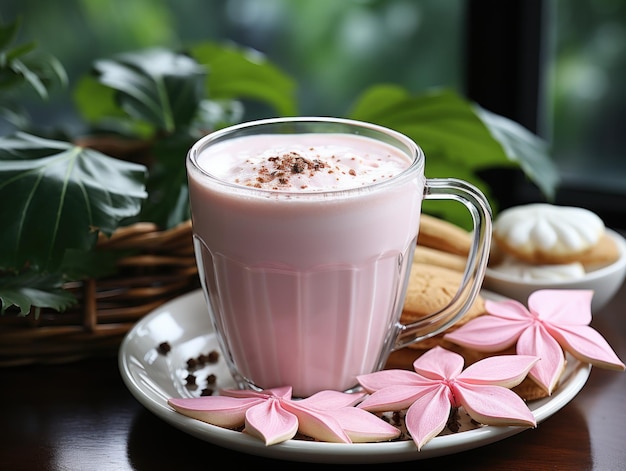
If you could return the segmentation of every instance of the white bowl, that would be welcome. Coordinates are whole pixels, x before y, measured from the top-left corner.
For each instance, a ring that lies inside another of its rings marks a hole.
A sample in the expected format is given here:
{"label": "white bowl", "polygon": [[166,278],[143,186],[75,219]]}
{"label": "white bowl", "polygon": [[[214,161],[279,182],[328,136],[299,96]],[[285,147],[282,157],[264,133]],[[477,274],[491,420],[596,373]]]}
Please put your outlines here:
{"label": "white bowl", "polygon": [[487,268],[483,285],[486,289],[519,301],[526,306],[529,295],[533,292],[542,289],[590,289],[594,291],[592,302],[592,312],[598,312],[611,300],[622,285],[626,276],[626,240],[620,234],[607,228],[607,233],[617,244],[621,254],[620,258],[611,265],[589,272],[584,277],[571,280],[546,281],[542,280],[524,280],[507,273],[503,273],[491,268]]}

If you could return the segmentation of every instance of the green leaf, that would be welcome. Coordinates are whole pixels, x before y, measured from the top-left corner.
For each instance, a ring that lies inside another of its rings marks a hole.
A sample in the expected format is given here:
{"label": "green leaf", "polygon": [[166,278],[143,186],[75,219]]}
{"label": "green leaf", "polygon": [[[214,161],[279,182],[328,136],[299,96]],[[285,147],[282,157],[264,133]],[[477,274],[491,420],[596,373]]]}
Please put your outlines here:
{"label": "green leaf", "polygon": [[350,114],[353,119],[359,120],[378,119],[385,114],[388,109],[399,106],[404,102],[411,99],[410,93],[405,89],[399,86],[393,85],[379,84],[366,89],[357,100]]}
{"label": "green leaf", "polygon": [[126,113],[115,103],[115,97],[116,91],[100,82],[94,76],[84,76],[79,79],[73,93],[73,99],[83,118],[91,122],[96,122],[104,117],[122,119],[127,117]]}
{"label": "green leaf", "polygon": [[77,302],[76,298],[70,293],[62,288],[63,279],[57,275],[44,275],[30,271],[14,276],[5,274],[0,277],[0,314],[4,314],[9,307],[16,306],[19,310],[19,314],[25,316],[30,312],[32,307],[41,308],[50,308],[59,311],[63,311]]}
{"label": "green leaf", "polygon": [[227,99],[219,100],[210,100],[206,99],[200,103],[198,113],[194,122],[192,128],[201,132],[208,130],[218,129],[239,123],[243,120],[245,113],[244,106],[240,101]]}
{"label": "green leaf", "polygon": [[55,273],[40,273],[34,270],[26,270],[18,274],[7,272],[0,272],[0,313],[4,314],[12,306],[18,307],[20,315],[26,315],[35,308],[36,315],[41,308],[50,308],[58,311],[62,311],[75,304],[77,300],[72,293],[64,289],[63,285],[66,280],[77,280],[102,277],[115,274],[118,268],[117,263],[120,258],[128,255],[129,251],[118,251],[78,250],[70,249],[65,252],[62,264]]}
{"label": "green leaf", "polygon": [[296,114],[295,83],[292,78],[282,72],[257,51],[240,47],[233,44],[227,44],[223,45],[206,42],[191,48],[191,55],[208,68],[207,85],[208,96],[213,99],[238,99],[247,98],[260,101],[273,107],[278,115],[287,116]]}
{"label": "green leaf", "polygon": [[[370,122],[394,129],[412,138],[423,149],[425,156],[425,173],[428,178],[445,178],[450,177],[463,179],[482,189],[495,209],[496,202],[490,197],[489,188],[478,176],[476,172],[489,168],[519,166],[537,183],[548,198],[554,191],[556,170],[541,139],[533,135],[515,122],[482,110],[453,92],[446,90],[437,90],[414,96],[400,87],[389,85],[377,85],[367,90],[357,101],[349,117]],[[464,227],[468,224],[459,221],[460,212],[444,209],[443,217]],[[428,203],[425,208],[435,208],[435,204]]]}
{"label": "green leaf", "polygon": [[151,221],[164,228],[171,228],[190,218],[185,160],[186,154],[197,138],[186,134],[176,134],[168,137],[168,139],[157,141],[152,149],[155,161],[150,170],[150,178],[148,184],[149,199],[143,206],[141,216],[143,221]]}
{"label": "green leaf", "polygon": [[47,98],[47,89],[42,80],[37,73],[30,70],[26,64],[14,59],[12,67],[15,72],[23,77],[42,98]]}
{"label": "green leaf", "polygon": [[374,86],[365,92],[351,113],[352,118],[379,124],[403,133],[414,139],[423,150],[426,156],[426,170],[428,171],[429,158],[436,156],[450,161],[451,166],[461,165],[471,169],[479,169],[497,165],[510,164],[501,147],[488,130],[484,124],[474,112],[472,105],[451,91],[440,90],[413,96],[394,86]]}
{"label": "green leaf", "polygon": [[476,112],[486,125],[494,137],[502,146],[508,158],[519,165],[529,179],[534,182],[548,200],[553,201],[555,197],[555,193],[560,181],[560,177],[557,167],[549,155],[547,143],[517,123],[509,119],[491,112],[480,107],[476,106]]}
{"label": "green leaf", "polygon": [[2,107],[0,107],[0,117],[17,129],[21,129],[26,127],[29,123],[29,117],[27,111],[23,108],[18,105],[14,104],[6,104]]}
{"label": "green leaf", "polygon": [[170,133],[190,123],[195,116],[199,102],[204,96],[204,86],[206,71],[193,58],[164,49],[157,48],[137,52],[121,54],[112,59],[103,59],[95,62],[94,67],[101,83],[115,90],[119,106],[132,118],[150,123],[160,130]]}
{"label": "green leaf", "polygon": [[8,48],[13,41],[14,41],[21,26],[21,19],[19,18],[14,21],[5,25],[0,25],[0,51]]}
{"label": "green leaf", "polygon": [[[403,89],[396,86],[379,85],[370,88],[360,97],[351,113],[351,118],[374,123],[393,129],[410,137],[421,147],[425,155],[425,173],[428,178],[459,178],[467,181],[484,190],[488,196],[486,184],[475,174],[477,170],[493,166],[511,165],[498,142],[492,136],[484,124],[475,114],[470,104],[451,91],[439,90],[413,96]],[[446,219],[462,227],[468,227],[467,212],[458,203],[424,202],[424,211]]]}
{"label": "green leaf", "polygon": [[117,91],[99,82],[92,76],[84,76],[79,79],[73,91],[72,98],[83,119],[91,125],[91,132],[95,134],[107,134],[149,141],[157,131],[154,125],[145,121],[132,118],[116,103]]}
{"label": "green leaf", "polygon": [[9,64],[14,61],[15,61],[19,58],[28,54],[36,49],[36,42],[30,42],[12,48],[4,53],[4,57],[6,58],[6,61],[2,61],[6,64]]}
{"label": "green leaf", "polygon": [[[422,210],[426,213],[453,222],[457,225],[467,230],[472,230],[473,226],[471,217],[464,205],[457,201],[439,200],[424,200],[422,204]],[[497,202],[493,199],[489,185],[473,173],[473,171],[467,167],[457,166],[454,171],[454,178],[458,178],[472,183],[483,192],[489,201],[493,212],[497,213]],[[448,178],[451,171],[449,162],[444,159],[440,159],[435,156],[430,159],[429,168],[429,172],[430,178]]]}
{"label": "green leaf", "polygon": [[115,274],[119,268],[117,264],[120,259],[131,254],[126,250],[122,251],[106,250],[89,250],[68,249],[65,253],[62,263],[58,270],[63,275],[64,279],[71,280],[83,280],[89,278],[99,278]]}
{"label": "green leaf", "polygon": [[147,170],[144,166],[115,159],[90,149],[79,147],[66,142],[50,140],[23,133],[12,136],[0,138],[0,200],[0,218],[3,222],[3,229],[0,233],[0,268],[18,270],[27,265],[39,271],[54,270],[60,263],[67,248],[88,249],[94,246],[98,231],[111,234],[122,220],[137,214],[146,195],[144,183]]}
{"label": "green leaf", "polygon": [[63,67],[57,59],[49,55],[41,54],[31,54],[36,48],[36,44],[32,42],[16,46],[11,48],[11,44],[16,37],[19,28],[21,24],[19,20],[7,25],[0,25],[0,88],[6,91],[24,85],[29,85],[43,99],[48,98],[48,92],[52,85],[57,83],[63,86],[67,86],[67,76]]}

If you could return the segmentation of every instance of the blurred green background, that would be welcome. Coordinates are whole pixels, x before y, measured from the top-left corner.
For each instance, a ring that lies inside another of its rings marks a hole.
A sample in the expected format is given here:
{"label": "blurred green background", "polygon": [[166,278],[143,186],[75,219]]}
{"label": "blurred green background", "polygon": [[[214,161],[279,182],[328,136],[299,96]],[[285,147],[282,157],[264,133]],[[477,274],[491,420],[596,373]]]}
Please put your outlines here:
{"label": "blurred green background", "polygon": [[[385,82],[400,84],[414,93],[442,85],[463,93],[464,14],[467,2],[460,0],[84,0],[1,0],[0,18],[6,22],[22,16],[21,37],[25,40],[36,40],[41,49],[59,58],[68,71],[71,89],[79,76],[86,73],[94,59],[109,57],[116,53],[158,46],[177,48],[207,40],[230,41],[253,48],[262,53],[297,81],[301,115],[345,115],[355,97],[370,85]],[[619,0],[547,0],[550,36],[547,51],[550,60],[545,83],[550,101],[544,107],[549,125],[542,133],[552,144],[554,156],[566,179],[583,188],[591,187],[626,194],[626,169],[624,116],[626,112],[626,2]],[[30,109],[35,122],[47,126],[78,125],[67,91],[56,91],[44,105],[33,97]]]}
{"label": "blurred green background", "polygon": [[[370,84],[385,82],[399,83],[412,91],[440,85],[459,88],[462,80],[460,51],[464,2],[455,0],[432,0],[416,2],[409,0],[100,0],[3,0],[2,17],[6,20],[22,14],[23,20],[22,36],[37,40],[42,48],[59,58],[68,70],[71,83],[88,69],[94,58],[108,57],[116,53],[156,46],[179,48],[206,40],[229,41],[258,50],[297,81],[301,114],[334,115],[344,114],[354,98]],[[67,113],[64,96],[56,95],[52,98]],[[51,111],[60,112],[56,105]]]}

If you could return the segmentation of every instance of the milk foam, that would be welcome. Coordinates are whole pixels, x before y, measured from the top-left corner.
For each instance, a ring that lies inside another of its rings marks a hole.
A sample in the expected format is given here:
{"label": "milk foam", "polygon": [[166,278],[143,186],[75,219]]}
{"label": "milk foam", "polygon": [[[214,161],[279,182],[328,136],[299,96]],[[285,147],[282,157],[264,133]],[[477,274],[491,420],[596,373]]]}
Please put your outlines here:
{"label": "milk foam", "polygon": [[294,192],[310,192],[349,189],[388,180],[410,166],[410,161],[398,149],[367,137],[345,134],[301,134],[299,135],[268,135],[241,137],[216,144],[199,156],[198,163],[205,171],[222,180],[244,186],[268,190],[278,190]]}

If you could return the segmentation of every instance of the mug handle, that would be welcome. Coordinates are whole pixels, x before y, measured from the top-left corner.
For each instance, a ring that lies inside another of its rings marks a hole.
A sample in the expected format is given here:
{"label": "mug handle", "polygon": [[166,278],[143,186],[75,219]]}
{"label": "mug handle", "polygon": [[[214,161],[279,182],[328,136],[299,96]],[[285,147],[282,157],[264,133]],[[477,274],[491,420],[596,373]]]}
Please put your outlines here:
{"label": "mug handle", "polygon": [[484,278],[490,251],[492,232],[492,212],[488,201],[483,193],[477,188],[469,183],[462,180],[451,178],[426,179],[424,190],[424,199],[453,200],[460,202],[466,207],[472,216],[473,228],[473,235],[470,250],[460,286],[455,295],[445,307],[419,320],[409,324],[400,324],[393,351],[437,335],[450,327],[466,314],[478,295]]}

